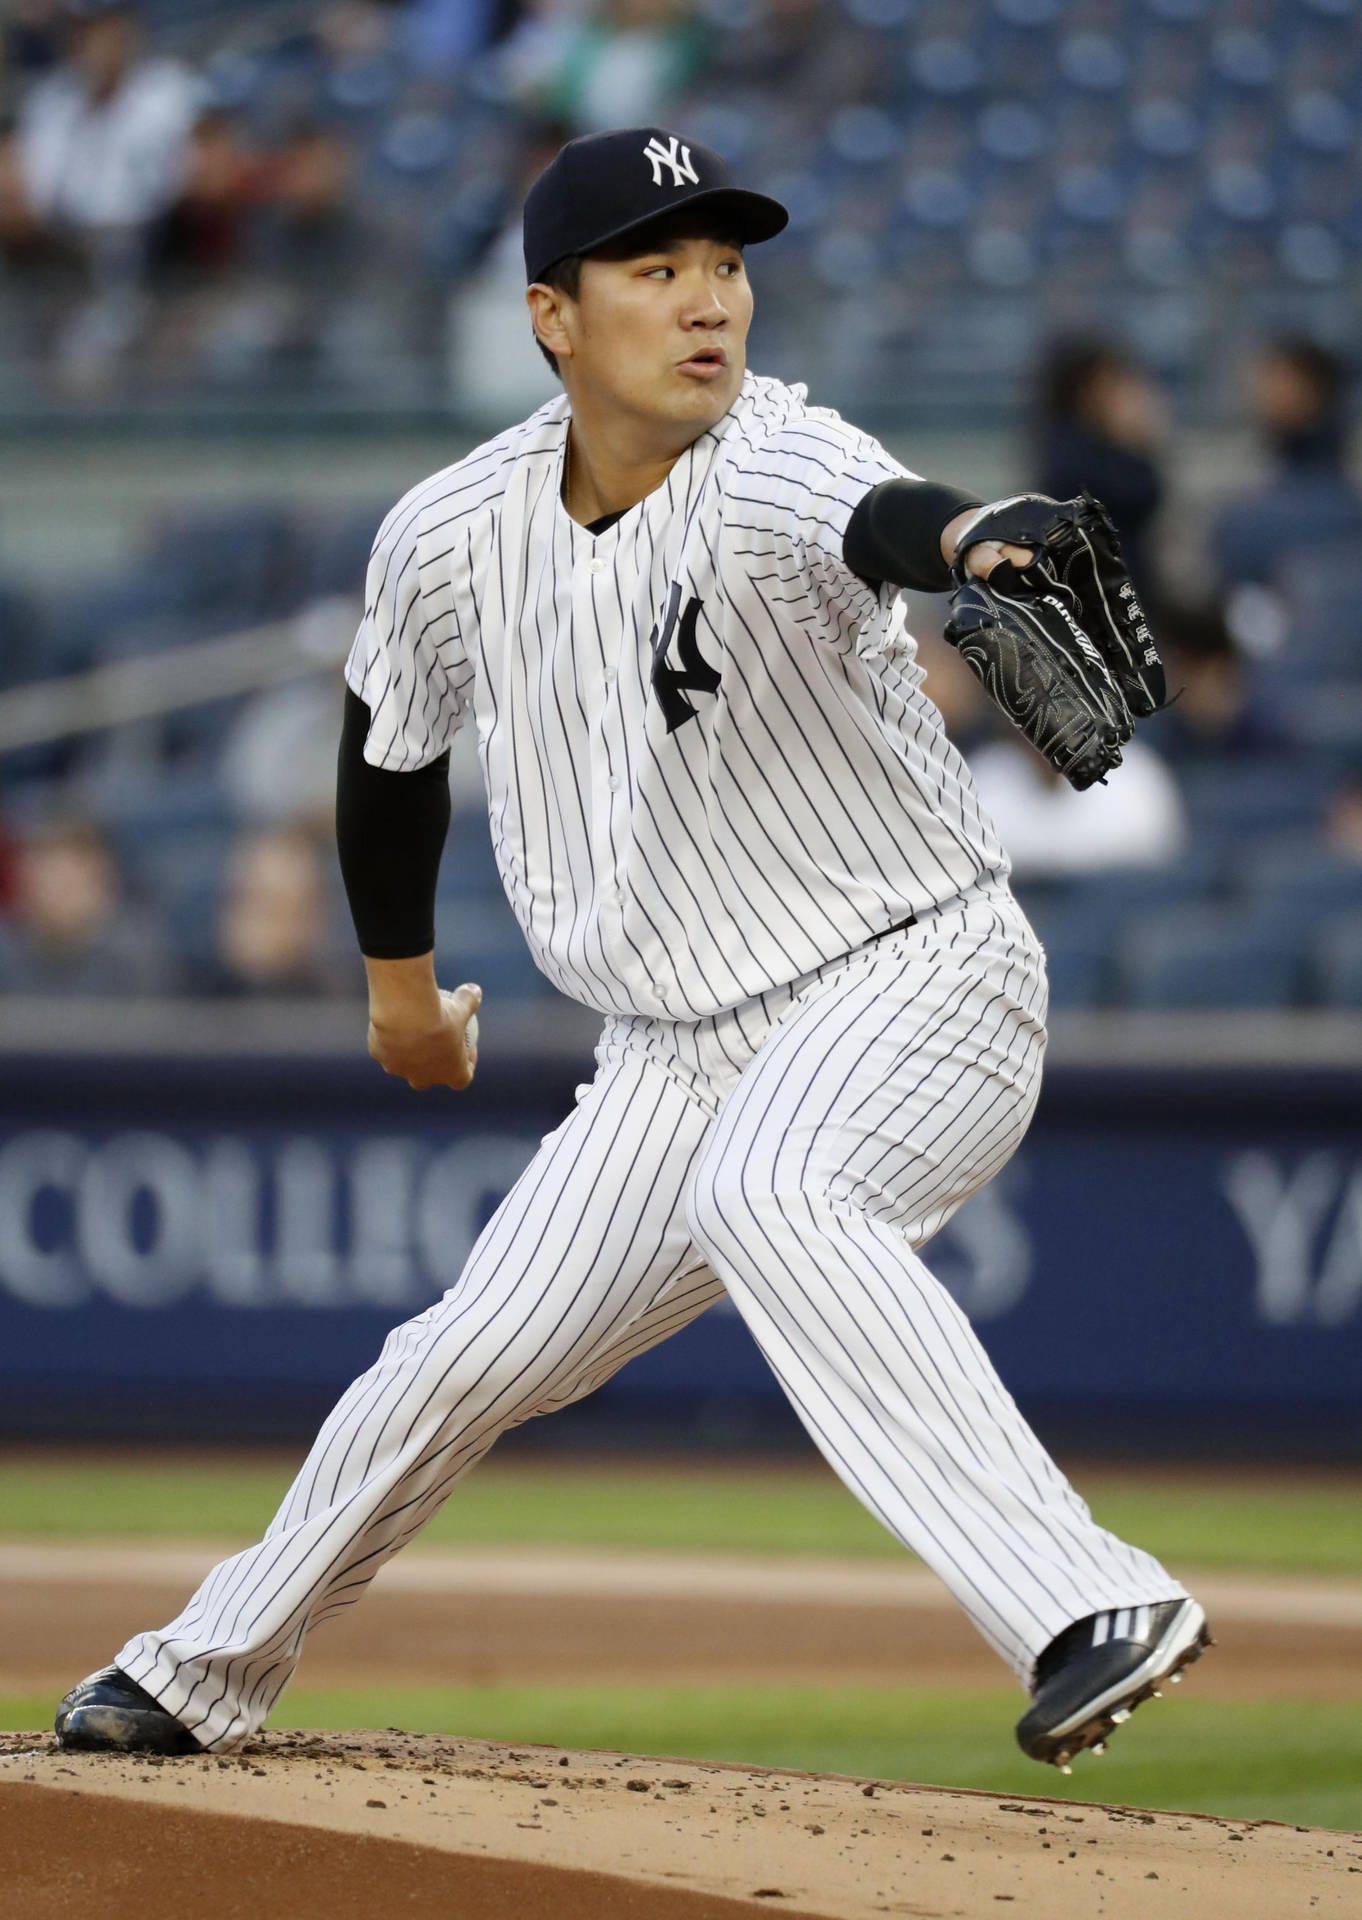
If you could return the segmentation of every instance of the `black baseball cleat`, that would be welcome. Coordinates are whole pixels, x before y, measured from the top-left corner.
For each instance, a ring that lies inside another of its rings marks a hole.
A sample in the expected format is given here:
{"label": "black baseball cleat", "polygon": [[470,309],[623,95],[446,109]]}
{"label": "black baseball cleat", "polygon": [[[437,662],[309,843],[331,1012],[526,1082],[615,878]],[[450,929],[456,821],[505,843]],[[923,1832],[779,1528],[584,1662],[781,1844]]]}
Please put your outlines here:
{"label": "black baseball cleat", "polygon": [[1071,1757],[1085,1749],[1103,1752],[1106,1738],[1144,1701],[1159,1694],[1162,1684],[1179,1682],[1182,1672],[1212,1641],[1203,1610],[1195,1600],[1188,1598],[1100,1613],[1076,1622],[1050,1643],[1037,1662],[1032,1705],[1016,1726],[1017,1741],[1028,1757],[1055,1765],[1068,1773]]}
{"label": "black baseball cleat", "polygon": [[70,1750],[184,1755],[203,1751],[186,1728],[148,1693],[115,1666],[109,1666],[80,1681],[61,1701],[54,1723],[59,1746]]}

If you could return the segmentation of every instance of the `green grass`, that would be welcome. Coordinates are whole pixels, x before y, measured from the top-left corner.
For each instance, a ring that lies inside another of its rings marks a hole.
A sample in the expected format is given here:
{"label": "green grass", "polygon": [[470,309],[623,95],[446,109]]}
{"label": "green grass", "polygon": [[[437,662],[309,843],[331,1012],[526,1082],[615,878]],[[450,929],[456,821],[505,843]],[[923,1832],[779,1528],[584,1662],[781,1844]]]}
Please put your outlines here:
{"label": "green grass", "polygon": [[[486,1464],[462,1484],[422,1537],[427,1543],[556,1544],[893,1558],[903,1552],[825,1469],[621,1467],[510,1462]],[[1239,1478],[1198,1483],[1151,1472],[1145,1481],[1094,1472],[1078,1478],[1100,1521],[1175,1566],[1362,1576],[1362,1528],[1356,1483],[1258,1484]],[[294,1463],[99,1458],[25,1458],[0,1466],[0,1536],[152,1535],[244,1541],[259,1536],[287,1483]]]}
{"label": "green grass", "polygon": [[[726,1687],[485,1687],[323,1691],[298,1688],[285,1695],[274,1726],[386,1727],[680,1757],[707,1758],[977,1788],[1345,1828],[1362,1828],[1362,1718],[1354,1704],[1198,1701],[1194,1693],[1145,1707],[1104,1758],[1083,1757],[1068,1779],[1021,1757],[1010,1734],[1021,1700],[1017,1691],[917,1692],[905,1689]],[[49,1726],[53,1702],[46,1697],[0,1696],[0,1725],[11,1728]]]}
{"label": "green grass", "polygon": [[[1195,1693],[1145,1709],[1104,1760],[1081,1762],[1070,1782],[1021,1758],[1010,1738],[1020,1693],[754,1686],[713,1688],[562,1687],[297,1690],[286,1695],[276,1725],[385,1726],[862,1774],[1009,1792],[1041,1793],[1347,1828],[1362,1826],[1362,1718],[1354,1702],[1202,1702]],[[467,1480],[422,1537],[430,1544],[555,1544],[891,1558],[902,1552],[827,1472],[818,1468],[603,1466],[510,1460],[490,1462]],[[1177,1477],[1093,1472],[1077,1476],[1101,1521],[1179,1566],[1362,1576],[1362,1535],[1356,1484]],[[0,1465],[0,1536],[124,1535],[247,1541],[261,1532],[290,1477],[292,1461],[25,1456]],[[0,1726],[50,1725],[51,1699],[0,1698]]]}

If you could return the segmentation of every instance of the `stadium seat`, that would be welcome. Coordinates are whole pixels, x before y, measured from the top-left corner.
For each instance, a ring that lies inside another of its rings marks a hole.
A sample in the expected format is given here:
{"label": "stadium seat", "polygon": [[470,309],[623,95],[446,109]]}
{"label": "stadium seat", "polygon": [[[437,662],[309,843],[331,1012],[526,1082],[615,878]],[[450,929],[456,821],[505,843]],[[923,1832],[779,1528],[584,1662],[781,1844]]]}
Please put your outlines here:
{"label": "stadium seat", "polygon": [[1269,906],[1275,911],[1295,914],[1303,927],[1326,915],[1362,907],[1362,866],[1338,858],[1312,836],[1289,836],[1264,840],[1239,850],[1231,876],[1250,904]]}
{"label": "stadium seat", "polygon": [[1318,823],[1332,780],[1331,771],[1314,764],[1259,763],[1189,771],[1183,778],[1183,791],[1191,822],[1193,839],[1201,843],[1213,840],[1231,844],[1262,834],[1306,830]]}
{"label": "stadium seat", "polygon": [[1300,981],[1299,932],[1292,917],[1209,906],[1192,906],[1138,919],[1122,929],[1119,966],[1126,1004],[1141,1009],[1201,1009],[1286,1006],[1297,1000]]}
{"label": "stadium seat", "polygon": [[101,821],[110,835],[131,860],[206,832],[226,832],[230,823],[222,790],[215,778],[196,775],[179,777],[147,769],[144,777],[126,784],[111,784],[101,795]]}
{"label": "stadium seat", "polygon": [[363,596],[368,560],[377,531],[394,503],[390,500],[340,508],[322,517],[301,533],[300,588],[304,600],[335,596]]}
{"label": "stadium seat", "polygon": [[1362,671],[1356,671],[1352,679],[1322,679],[1312,685],[1283,687],[1280,696],[1283,723],[1290,738],[1302,751],[1326,754],[1343,763],[1362,763]]}
{"label": "stadium seat", "polygon": [[1362,554],[1355,536],[1293,555],[1280,568],[1276,583],[1288,608],[1288,625],[1280,656],[1281,665],[1295,671],[1302,679],[1328,676],[1362,678]]}
{"label": "stadium seat", "polygon": [[1108,940],[1071,925],[1057,930],[1047,938],[1043,935],[1051,1008],[1089,1009],[1105,1004],[1110,992],[1111,960]]}
{"label": "stadium seat", "polygon": [[1324,1006],[1362,1011],[1362,911],[1355,911],[1326,921],[1318,930],[1311,951],[1311,975],[1317,999]]}
{"label": "stadium seat", "polygon": [[1075,907],[1082,883],[1048,883],[1024,882],[1016,890],[1021,905],[1046,952],[1051,1006],[1091,1008],[1104,1002],[1109,990],[1110,941],[1107,927],[1084,917]]}
{"label": "stadium seat", "polygon": [[436,953],[442,967],[455,969],[456,978],[477,981],[489,995],[494,992],[503,999],[532,999],[550,996],[554,989],[537,968],[506,900],[445,899],[436,903]]}
{"label": "stadium seat", "polygon": [[38,677],[40,670],[41,627],[37,609],[30,596],[5,583],[0,583],[0,689],[7,689]]}
{"label": "stadium seat", "polygon": [[146,564],[146,572],[171,590],[174,604],[186,611],[228,611],[242,619],[263,619],[278,610],[287,570],[289,527],[282,509],[271,504],[255,503],[174,516],[163,524]]}
{"label": "stadium seat", "polygon": [[1212,890],[1214,873],[1210,847],[1200,847],[1191,858],[1171,868],[1116,871],[1082,877],[1072,883],[1069,907],[1070,917],[1109,940],[1121,922],[1137,914],[1150,914],[1205,899]]}
{"label": "stadium seat", "polygon": [[226,633],[272,618],[283,610],[289,588],[292,531],[282,509],[268,503],[173,515],[155,530],[147,554],[128,571],[74,596],[59,610],[53,625],[53,644],[72,670],[97,658],[116,658],[155,652],[191,639]]}

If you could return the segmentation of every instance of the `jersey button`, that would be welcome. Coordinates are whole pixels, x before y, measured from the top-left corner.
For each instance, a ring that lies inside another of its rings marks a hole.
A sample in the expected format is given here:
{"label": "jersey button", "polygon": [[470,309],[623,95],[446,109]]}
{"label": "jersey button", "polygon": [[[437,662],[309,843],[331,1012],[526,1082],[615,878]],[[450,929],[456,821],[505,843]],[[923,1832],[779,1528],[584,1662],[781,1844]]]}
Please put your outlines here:
{"label": "jersey button", "polygon": [[589,567],[591,572],[598,575],[608,571],[608,563],[603,559],[599,557],[593,557],[589,563]]}
{"label": "jersey button", "polygon": [[608,782],[608,787],[611,792],[617,792],[621,789],[622,781],[619,776],[611,776]]}
{"label": "jersey button", "polygon": [[603,678],[604,684],[608,686],[613,685],[617,678],[617,673],[615,669],[606,667],[603,671]]}
{"label": "jersey button", "polygon": [[660,1000],[664,1000],[670,988],[670,981],[665,977],[660,977],[653,980],[652,986],[655,996]]}

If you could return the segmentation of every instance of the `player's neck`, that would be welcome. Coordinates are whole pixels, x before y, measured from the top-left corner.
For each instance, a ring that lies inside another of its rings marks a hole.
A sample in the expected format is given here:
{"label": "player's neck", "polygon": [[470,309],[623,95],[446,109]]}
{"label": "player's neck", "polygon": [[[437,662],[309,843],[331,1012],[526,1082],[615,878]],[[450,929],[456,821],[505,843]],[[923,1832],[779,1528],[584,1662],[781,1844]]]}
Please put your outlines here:
{"label": "player's neck", "polygon": [[678,429],[676,440],[660,444],[654,435],[636,432],[632,424],[609,427],[583,420],[575,410],[570,422],[564,463],[563,500],[569,516],[584,526],[604,516],[624,512],[661,486],[680,456],[705,429],[702,423],[683,440],[678,436],[689,429]]}

